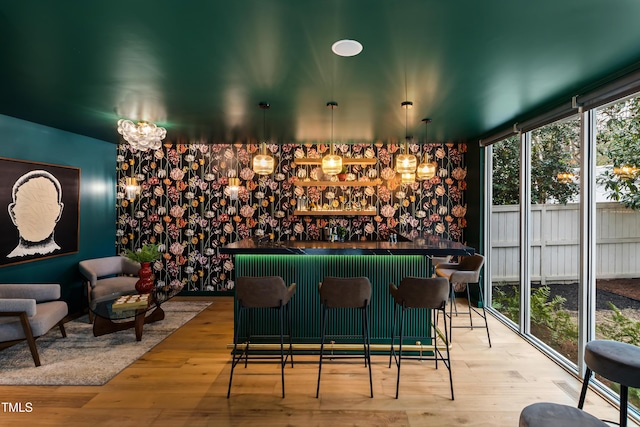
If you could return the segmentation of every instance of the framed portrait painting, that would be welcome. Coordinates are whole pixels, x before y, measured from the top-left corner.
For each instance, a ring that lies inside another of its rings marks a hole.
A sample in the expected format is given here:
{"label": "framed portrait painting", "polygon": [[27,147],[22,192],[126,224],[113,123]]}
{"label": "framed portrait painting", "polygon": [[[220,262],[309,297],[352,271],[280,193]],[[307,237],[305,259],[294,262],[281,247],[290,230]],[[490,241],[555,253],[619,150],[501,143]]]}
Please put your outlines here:
{"label": "framed portrait painting", "polygon": [[9,265],[78,252],[79,238],[79,215],[80,169],[71,167],[0,158],[0,267]]}

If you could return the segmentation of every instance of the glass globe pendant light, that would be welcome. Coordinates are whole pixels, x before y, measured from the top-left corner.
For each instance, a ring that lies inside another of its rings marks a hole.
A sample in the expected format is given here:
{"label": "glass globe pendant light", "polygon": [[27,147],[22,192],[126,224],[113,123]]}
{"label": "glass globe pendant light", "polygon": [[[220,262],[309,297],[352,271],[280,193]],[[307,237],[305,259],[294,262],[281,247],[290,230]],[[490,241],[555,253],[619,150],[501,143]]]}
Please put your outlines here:
{"label": "glass globe pendant light", "polygon": [[405,141],[404,153],[397,156],[396,159],[396,172],[401,174],[406,173],[415,173],[417,165],[417,158],[413,155],[408,153],[408,143],[409,142]]}
{"label": "glass globe pendant light", "polygon": [[133,202],[138,195],[140,194],[141,188],[137,181],[136,177],[125,177],[125,196],[129,201]]}
{"label": "glass globe pendant light", "polygon": [[404,184],[410,184],[415,182],[416,174],[414,173],[402,173],[401,176],[401,183]]}
{"label": "glass globe pendant light", "polygon": [[[426,180],[430,179],[434,177],[436,173],[437,164],[434,162],[429,162],[429,155],[425,153],[423,159],[422,163],[418,166],[416,171],[416,175],[419,180]],[[425,144],[429,143],[428,142],[428,124],[432,119],[426,118],[421,121],[425,122]]]}
{"label": "glass globe pendant light", "polygon": [[415,156],[409,153],[408,140],[411,138],[407,135],[408,131],[408,118],[407,120],[408,113],[408,109],[412,107],[413,103],[410,101],[404,101],[401,105],[405,110],[405,140],[404,153],[397,156],[396,159],[396,172],[400,174],[415,174],[416,169],[417,165],[417,160]]}
{"label": "glass globe pendant light", "polygon": [[337,103],[332,101],[327,103],[327,107],[331,109],[331,132],[330,149],[330,153],[326,155],[322,158],[322,164],[321,166],[323,173],[330,175],[335,175],[341,172],[342,168],[342,157],[334,153],[333,136],[333,110],[338,107]]}
{"label": "glass globe pendant light", "polygon": [[[275,159],[271,156],[267,154],[266,142],[262,142],[261,147],[261,153],[257,155],[253,159],[253,170],[256,174],[261,175],[268,175],[272,174],[275,168]],[[266,110],[270,108],[270,104],[262,102],[258,104],[263,111],[263,138],[266,138]]]}
{"label": "glass globe pendant light", "polygon": [[133,173],[133,168],[135,163],[133,159],[130,159],[129,162],[131,173],[131,177],[125,177],[124,186],[125,193],[125,197],[131,202],[133,202],[137,196],[141,195],[141,187]]}

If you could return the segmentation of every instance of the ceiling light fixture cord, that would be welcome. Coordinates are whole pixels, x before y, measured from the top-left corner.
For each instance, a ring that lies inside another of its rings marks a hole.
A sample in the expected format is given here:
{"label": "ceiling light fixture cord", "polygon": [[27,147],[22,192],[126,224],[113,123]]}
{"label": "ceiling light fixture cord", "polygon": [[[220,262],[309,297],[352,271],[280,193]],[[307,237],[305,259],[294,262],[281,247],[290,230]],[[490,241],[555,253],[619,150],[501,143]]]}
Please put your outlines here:
{"label": "ceiling light fixture cord", "polygon": [[330,154],[334,155],[334,148],[333,146],[334,136],[333,132],[334,128],[334,109],[332,105],[331,107],[331,131],[330,150]]}
{"label": "ceiling light fixture cord", "polygon": [[409,137],[408,132],[408,108],[409,110],[408,104],[405,108],[405,153],[408,154],[408,141]]}

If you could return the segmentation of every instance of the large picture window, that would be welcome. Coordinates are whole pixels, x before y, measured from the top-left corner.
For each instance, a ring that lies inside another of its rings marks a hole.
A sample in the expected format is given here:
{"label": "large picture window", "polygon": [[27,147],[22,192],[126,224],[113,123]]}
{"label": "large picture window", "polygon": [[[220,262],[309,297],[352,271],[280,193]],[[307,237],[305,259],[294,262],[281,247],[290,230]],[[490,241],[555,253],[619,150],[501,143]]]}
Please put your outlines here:
{"label": "large picture window", "polygon": [[[640,183],[638,179],[638,167],[640,163],[640,98],[634,97],[598,109],[596,113],[596,150],[597,154],[596,169],[596,269],[595,338],[621,341],[640,346]],[[640,408],[640,390],[629,389],[629,403]],[[618,386],[602,379],[606,385],[618,392]]]}
{"label": "large picture window", "polygon": [[[540,120],[543,125],[529,125],[523,132],[492,144],[489,158],[487,213],[490,219],[486,247],[491,265],[488,305],[500,318],[530,338],[564,366],[582,374],[585,368],[581,350],[587,341],[594,339],[612,340],[640,345],[640,98],[636,95],[565,118],[556,121]],[[596,376],[604,390],[617,399],[619,386]],[[636,411],[640,404],[640,390],[629,389],[629,403]]]}

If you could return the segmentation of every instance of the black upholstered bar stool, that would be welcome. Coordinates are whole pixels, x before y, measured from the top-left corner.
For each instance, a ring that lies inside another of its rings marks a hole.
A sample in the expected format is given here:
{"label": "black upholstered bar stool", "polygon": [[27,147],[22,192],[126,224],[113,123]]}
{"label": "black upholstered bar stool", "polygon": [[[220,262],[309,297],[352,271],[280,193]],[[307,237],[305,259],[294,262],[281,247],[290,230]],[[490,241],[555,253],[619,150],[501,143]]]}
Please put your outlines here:
{"label": "black upholstered bar stool", "polygon": [[519,427],[606,427],[609,425],[580,409],[570,406],[546,402],[541,402],[530,405],[524,408],[521,413],[519,419]]}
{"label": "black upholstered bar stool", "polygon": [[623,427],[627,426],[628,387],[640,388],[640,347],[625,343],[606,340],[594,340],[586,343],[584,359],[587,367],[579,400],[578,408],[583,408],[591,374],[595,373],[613,382],[620,384],[620,416],[619,425]]}
{"label": "black upholstered bar stool", "polygon": [[[289,357],[291,358],[291,367],[293,367],[292,338],[292,328],[289,302],[295,292],[296,284],[294,283],[287,287],[283,279],[278,276],[265,276],[263,277],[238,277],[235,289],[238,308],[234,340],[234,346],[232,356],[232,363],[227,398],[229,398],[230,394],[234,370],[236,366],[244,356],[246,369],[251,339],[250,318],[251,310],[258,308],[271,308],[277,310],[279,323],[279,335],[273,335],[280,338],[280,356],[282,387],[282,397],[285,398],[284,368]],[[247,340],[243,349],[239,354],[237,349],[242,319],[245,312],[250,316],[245,326],[247,334]],[[287,331],[289,346],[286,359],[284,353],[284,318],[286,314]]]}
{"label": "black upholstered bar stool", "polygon": [[[397,368],[396,399],[398,398],[403,346],[403,338],[417,338],[430,340],[434,347],[433,357],[424,357],[420,356],[419,360],[435,360],[436,370],[440,359],[449,371],[451,394],[452,401],[454,396],[449,348],[448,332],[447,327],[446,304],[449,292],[449,281],[445,278],[429,278],[405,277],[397,288],[393,283],[389,283],[389,290],[394,302],[391,332],[391,347],[389,359],[389,367],[391,367],[392,357],[396,355],[395,359]],[[426,332],[420,336],[404,336],[405,316],[408,309],[421,309],[428,310],[431,315],[431,325],[426,325]],[[444,326],[444,338],[443,343],[445,350],[444,355],[437,344],[438,338],[437,324],[432,314],[435,309],[443,312]],[[396,322],[399,313],[400,318],[398,335],[399,339],[397,357],[395,352]]]}
{"label": "black upholstered bar stool", "polygon": [[[373,398],[373,390],[371,370],[370,345],[370,337],[368,307],[370,303],[372,291],[371,283],[367,277],[351,277],[347,278],[331,277],[325,277],[319,287],[320,300],[322,305],[322,322],[321,341],[316,399],[319,397],[320,382],[323,359],[328,356],[324,356],[324,348],[329,310],[340,308],[346,308],[357,309],[361,311],[362,327],[363,356],[365,364],[369,369],[370,394]],[[337,358],[332,355],[331,358]]]}

